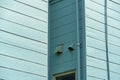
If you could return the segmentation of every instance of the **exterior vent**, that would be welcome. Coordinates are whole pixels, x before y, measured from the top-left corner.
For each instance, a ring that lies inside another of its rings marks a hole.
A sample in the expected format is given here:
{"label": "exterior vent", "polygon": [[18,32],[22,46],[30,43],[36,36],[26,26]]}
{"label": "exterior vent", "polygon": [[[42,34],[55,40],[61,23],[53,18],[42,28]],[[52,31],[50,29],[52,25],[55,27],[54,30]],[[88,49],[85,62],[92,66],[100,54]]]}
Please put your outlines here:
{"label": "exterior vent", "polygon": [[64,1],[62,0],[51,0],[49,1],[50,5],[51,5],[55,4],[61,1]]}
{"label": "exterior vent", "polygon": [[59,54],[63,53],[63,46],[65,45],[62,44],[57,46],[56,45],[55,54],[59,55]]}

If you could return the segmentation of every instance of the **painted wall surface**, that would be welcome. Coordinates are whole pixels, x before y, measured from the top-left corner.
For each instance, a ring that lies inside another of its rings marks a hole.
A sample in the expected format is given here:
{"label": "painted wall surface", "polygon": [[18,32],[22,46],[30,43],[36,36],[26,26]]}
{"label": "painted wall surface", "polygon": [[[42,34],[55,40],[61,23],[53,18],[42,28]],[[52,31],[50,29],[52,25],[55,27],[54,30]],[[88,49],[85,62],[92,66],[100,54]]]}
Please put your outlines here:
{"label": "painted wall surface", "polygon": [[120,4],[119,0],[107,0],[107,3],[105,3],[105,0],[86,0],[85,6],[86,8],[86,41],[87,57],[86,55],[87,61],[87,80],[109,80],[110,77],[110,80],[119,80],[120,78],[120,49],[119,51],[120,45],[119,47],[120,39],[120,26],[119,28],[120,20]]}
{"label": "painted wall surface", "polygon": [[[75,0],[59,0],[61,1],[54,3],[56,4],[50,4],[50,16],[49,14],[50,18],[50,57],[49,55],[50,59],[50,72],[51,80],[53,80],[53,75],[54,75],[65,72],[73,70],[77,69],[76,68],[76,62],[77,58],[76,53],[77,53],[76,49],[76,13],[75,8],[76,8],[75,4]],[[58,45],[61,45],[59,44],[63,44],[63,53],[59,55],[57,55],[55,54],[55,50]],[[75,50],[74,51],[70,51],[68,50],[68,46],[70,45],[73,44],[75,45],[74,48]]]}
{"label": "painted wall surface", "polygon": [[48,43],[47,39],[48,27],[48,1],[46,0],[4,0],[0,0],[0,78],[6,80],[47,80],[47,54],[48,50],[47,49]]}

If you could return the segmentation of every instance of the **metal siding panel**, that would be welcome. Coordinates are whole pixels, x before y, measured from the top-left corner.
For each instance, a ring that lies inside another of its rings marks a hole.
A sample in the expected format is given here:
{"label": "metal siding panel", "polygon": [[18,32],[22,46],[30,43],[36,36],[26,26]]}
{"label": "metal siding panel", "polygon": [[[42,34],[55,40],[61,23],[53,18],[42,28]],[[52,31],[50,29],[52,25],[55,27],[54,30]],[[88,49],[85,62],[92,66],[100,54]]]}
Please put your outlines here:
{"label": "metal siding panel", "polygon": [[[1,76],[0,78],[12,80],[17,80],[21,79],[26,80],[33,80],[31,79],[40,80],[47,80],[47,55],[48,49],[47,51],[48,41],[47,43],[48,37],[48,30],[47,32],[48,24],[48,15],[47,11],[48,9],[48,5],[47,1],[32,1],[32,5],[30,1],[25,0],[25,1],[23,0],[23,3],[17,2],[16,1],[18,0],[6,0],[8,1],[1,0],[0,7],[0,30],[0,68]],[[43,12],[42,10],[43,8]]]}

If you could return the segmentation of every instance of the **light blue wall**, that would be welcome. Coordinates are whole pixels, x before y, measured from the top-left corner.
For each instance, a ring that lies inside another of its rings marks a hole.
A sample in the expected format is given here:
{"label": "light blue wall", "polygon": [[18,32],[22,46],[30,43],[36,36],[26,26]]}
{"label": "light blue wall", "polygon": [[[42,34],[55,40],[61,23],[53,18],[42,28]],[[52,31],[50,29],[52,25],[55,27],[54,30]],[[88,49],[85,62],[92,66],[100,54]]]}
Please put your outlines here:
{"label": "light blue wall", "polygon": [[[120,60],[119,47],[120,49],[119,43],[120,39],[119,36],[120,30],[119,26],[120,22],[120,2],[117,0],[107,0],[107,2],[105,5],[105,0],[86,0],[86,39],[87,57],[86,55],[87,61],[87,80],[109,80],[110,77],[110,80],[116,80],[120,79]],[[105,7],[106,8],[107,11],[105,11]],[[107,9],[105,6],[107,5]],[[108,16],[105,16],[106,15]]]}
{"label": "light blue wall", "polygon": [[48,1],[46,0],[37,0],[33,1],[27,0],[0,0],[0,78],[7,80],[47,80],[47,65],[48,41],[47,37],[48,29]]}
{"label": "light blue wall", "polygon": [[120,33],[119,35],[120,31],[120,26],[119,28],[120,20],[120,1],[118,0],[111,0],[113,1],[108,1],[108,12],[107,10],[108,14],[108,18],[107,16],[108,20],[108,44],[109,58],[110,72],[110,74],[111,80],[116,80],[120,79]]}

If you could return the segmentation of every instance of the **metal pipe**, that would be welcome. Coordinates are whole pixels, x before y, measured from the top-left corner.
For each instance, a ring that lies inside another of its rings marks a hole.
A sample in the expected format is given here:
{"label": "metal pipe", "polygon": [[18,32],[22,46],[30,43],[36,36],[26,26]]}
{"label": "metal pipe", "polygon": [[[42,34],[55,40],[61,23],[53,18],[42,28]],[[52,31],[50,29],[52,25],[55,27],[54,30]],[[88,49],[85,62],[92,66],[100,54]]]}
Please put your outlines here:
{"label": "metal pipe", "polygon": [[106,56],[107,68],[107,76],[108,80],[110,80],[110,75],[109,62],[109,58],[108,45],[108,27],[107,14],[107,0],[105,0],[105,17],[104,15],[105,19],[105,38],[106,50]]}
{"label": "metal pipe", "polygon": [[77,30],[77,80],[81,80],[80,67],[80,31],[79,18],[79,0],[76,0],[76,16]]}

